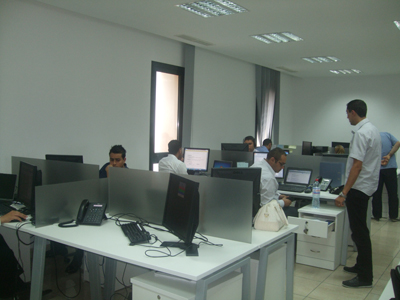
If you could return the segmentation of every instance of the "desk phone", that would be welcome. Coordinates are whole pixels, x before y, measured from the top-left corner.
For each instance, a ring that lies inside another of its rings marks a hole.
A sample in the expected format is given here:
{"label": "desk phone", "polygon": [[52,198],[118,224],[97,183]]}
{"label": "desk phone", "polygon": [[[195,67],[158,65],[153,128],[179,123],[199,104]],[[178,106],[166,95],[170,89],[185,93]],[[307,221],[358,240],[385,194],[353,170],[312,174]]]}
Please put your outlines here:
{"label": "desk phone", "polygon": [[100,203],[91,203],[86,199],[82,201],[82,202],[79,209],[76,222],[77,224],[88,225],[101,225],[103,217],[104,217],[106,208],[106,204]]}

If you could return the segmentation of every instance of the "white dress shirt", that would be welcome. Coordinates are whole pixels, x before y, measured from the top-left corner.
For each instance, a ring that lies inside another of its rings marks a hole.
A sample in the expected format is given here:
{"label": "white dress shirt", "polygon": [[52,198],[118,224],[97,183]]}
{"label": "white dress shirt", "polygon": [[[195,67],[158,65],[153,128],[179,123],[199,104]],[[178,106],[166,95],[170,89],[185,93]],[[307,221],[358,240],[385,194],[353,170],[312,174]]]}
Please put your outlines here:
{"label": "white dress shirt", "polygon": [[185,164],[181,161],[174,155],[172,154],[168,154],[168,156],[163,158],[159,161],[159,172],[165,172],[177,174],[182,174],[187,175],[187,169]]}

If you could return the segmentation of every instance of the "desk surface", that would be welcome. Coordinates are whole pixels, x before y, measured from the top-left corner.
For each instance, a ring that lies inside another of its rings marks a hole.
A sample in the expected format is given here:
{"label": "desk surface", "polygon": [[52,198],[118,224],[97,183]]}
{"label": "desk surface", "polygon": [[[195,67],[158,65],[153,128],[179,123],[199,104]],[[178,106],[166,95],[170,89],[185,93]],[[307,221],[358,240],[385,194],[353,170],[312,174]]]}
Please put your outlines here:
{"label": "desk surface", "polygon": [[[107,220],[100,226],[82,226],[67,228],[61,228],[56,224],[39,228],[36,228],[30,224],[23,226],[20,230],[24,232],[50,240],[58,242],[93,253],[120,261],[151,269],[195,281],[203,278],[249,254],[288,235],[296,229],[297,225],[291,225],[282,229],[278,232],[272,232],[253,230],[253,234],[252,243],[245,243],[208,236],[209,241],[215,244],[223,244],[223,247],[210,246],[204,244],[200,245],[198,257],[187,257],[184,252],[176,257],[156,258],[146,256],[145,251],[151,249],[140,245],[133,246],[129,246],[129,241],[120,228],[111,220]],[[169,233],[157,231],[145,227],[149,232],[157,235],[160,240],[165,241],[176,241],[179,239]],[[11,228],[15,228],[18,223],[9,223],[4,225]],[[172,253],[177,253],[182,250],[170,248]],[[167,252],[166,249],[160,248],[161,251]],[[152,252],[151,255],[157,255],[157,252]],[[193,240],[197,244],[199,240]]]}

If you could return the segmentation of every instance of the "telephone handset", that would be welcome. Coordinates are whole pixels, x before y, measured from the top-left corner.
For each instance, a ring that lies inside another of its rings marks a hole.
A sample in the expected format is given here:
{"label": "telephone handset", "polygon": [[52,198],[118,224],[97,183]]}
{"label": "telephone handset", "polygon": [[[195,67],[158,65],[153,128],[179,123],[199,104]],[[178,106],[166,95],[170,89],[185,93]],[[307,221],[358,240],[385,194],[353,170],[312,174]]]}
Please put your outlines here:
{"label": "telephone handset", "polygon": [[84,199],[81,204],[79,209],[76,221],[77,224],[88,225],[101,225],[103,217],[105,216],[106,204],[100,203],[91,203],[86,199]]}

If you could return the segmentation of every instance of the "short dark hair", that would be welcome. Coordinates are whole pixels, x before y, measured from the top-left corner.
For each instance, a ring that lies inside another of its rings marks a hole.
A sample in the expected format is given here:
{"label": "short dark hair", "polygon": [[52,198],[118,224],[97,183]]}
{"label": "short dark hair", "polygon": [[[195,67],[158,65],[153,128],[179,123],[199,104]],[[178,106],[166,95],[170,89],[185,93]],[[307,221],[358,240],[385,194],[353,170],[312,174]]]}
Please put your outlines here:
{"label": "short dark hair", "polygon": [[276,161],[280,160],[281,156],[284,155],[286,156],[287,155],[285,151],[281,148],[277,147],[268,152],[267,157],[268,160],[273,157],[275,160]]}
{"label": "short dark hair", "polygon": [[272,140],[270,139],[264,139],[263,144],[263,146],[268,146],[266,145],[272,144]]}
{"label": "short dark hair", "polygon": [[124,149],[122,145],[115,145],[113,146],[112,146],[110,150],[109,155],[112,153],[117,154],[122,154],[122,158],[125,158],[126,154],[126,150]]}
{"label": "short dark hair", "polygon": [[366,103],[362,100],[358,99],[357,99],[350,101],[347,105],[347,109],[350,113],[353,109],[357,114],[358,116],[362,118],[366,117],[367,113],[367,107]]}
{"label": "short dark hair", "polygon": [[254,146],[256,145],[255,138],[252,136],[247,136],[243,139],[243,143],[247,140],[251,140],[253,142]]}
{"label": "short dark hair", "polygon": [[169,154],[171,154],[175,155],[179,150],[182,146],[180,141],[176,140],[171,140],[168,144],[168,150]]}

